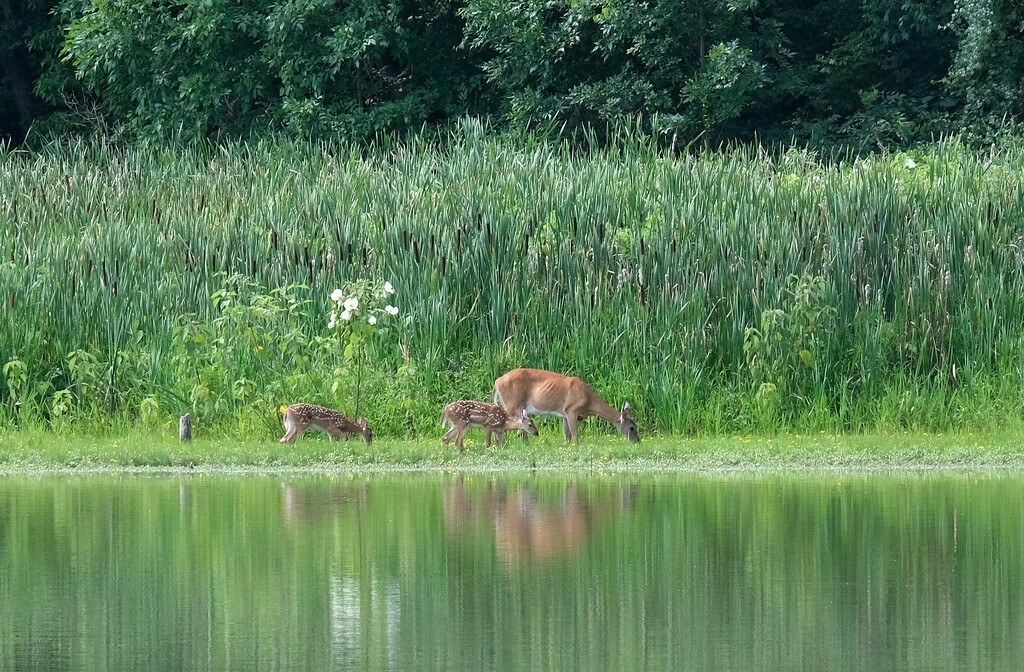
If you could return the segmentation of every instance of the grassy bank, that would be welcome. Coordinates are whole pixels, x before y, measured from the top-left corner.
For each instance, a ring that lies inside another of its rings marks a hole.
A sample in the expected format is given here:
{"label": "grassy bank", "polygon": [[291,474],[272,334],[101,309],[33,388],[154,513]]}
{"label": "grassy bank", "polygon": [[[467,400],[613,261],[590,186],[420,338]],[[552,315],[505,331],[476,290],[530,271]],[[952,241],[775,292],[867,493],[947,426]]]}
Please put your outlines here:
{"label": "grassy bank", "polygon": [[1019,435],[938,434],[912,433],[873,435],[784,434],[772,437],[737,436],[705,439],[654,438],[635,445],[622,440],[586,441],[576,446],[549,437],[526,445],[514,438],[504,446],[485,449],[480,439],[469,438],[464,455],[438,441],[379,440],[368,446],[360,441],[338,442],[305,438],[293,445],[280,445],[276,441],[202,437],[185,446],[170,436],[158,437],[135,432],[118,437],[56,437],[48,432],[19,432],[0,436],[0,473],[58,470],[93,470],[158,469],[255,471],[281,469],[340,471],[454,470],[581,470],[609,473],[622,470],[661,471],[838,469],[843,470],[929,469],[1024,469],[1024,439]]}
{"label": "grassy bank", "polygon": [[[1024,151],[1017,145],[979,154],[951,141],[903,154],[824,162],[798,148],[772,155],[750,149],[686,156],[665,155],[637,136],[593,153],[491,137],[468,125],[442,142],[356,148],[284,143],[156,150],[95,145],[56,149],[37,154],[0,153],[0,426],[101,434],[125,427],[161,430],[188,410],[203,427],[255,438],[278,432],[281,405],[304,400],[367,416],[381,439],[430,436],[445,403],[460,398],[487,399],[494,378],[519,365],[580,375],[616,407],[629,400],[642,430],[683,435],[792,432],[993,431],[1019,428],[1024,414],[1024,200],[1021,196]],[[346,320],[330,295],[340,287],[343,299],[363,298]],[[386,280],[396,291],[371,305]]]}

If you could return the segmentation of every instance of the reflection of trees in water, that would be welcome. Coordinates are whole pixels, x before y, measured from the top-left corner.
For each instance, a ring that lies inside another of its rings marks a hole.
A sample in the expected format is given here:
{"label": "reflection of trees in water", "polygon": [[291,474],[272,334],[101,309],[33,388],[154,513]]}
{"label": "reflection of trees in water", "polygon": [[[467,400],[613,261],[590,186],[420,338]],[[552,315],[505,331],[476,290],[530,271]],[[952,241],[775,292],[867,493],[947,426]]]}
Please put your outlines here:
{"label": "reflection of trees in water", "polygon": [[399,645],[398,627],[401,620],[402,598],[397,579],[372,580],[365,587],[353,577],[333,575],[329,579],[330,622],[332,657],[339,670],[364,657],[367,641],[383,638],[383,650],[388,659],[389,667],[394,665],[394,656]]}
{"label": "reflection of trees in water", "polygon": [[389,478],[282,478],[7,477],[0,489],[0,569],[8,610],[0,610],[0,670],[83,668],[138,670],[157,660],[166,669],[282,669],[289,660],[291,669],[888,669],[897,666],[951,672],[964,669],[1019,669],[1024,649],[1024,504],[1020,476],[962,475],[904,476],[830,475],[638,477],[635,484],[540,475],[519,481],[430,475]]}
{"label": "reflection of trees in water", "polygon": [[518,562],[531,559],[542,560],[573,555],[581,549],[593,531],[607,518],[629,508],[635,495],[635,488],[625,488],[592,496],[582,496],[577,485],[573,483],[565,484],[560,501],[542,503],[528,485],[510,487],[506,482],[488,483],[484,492],[475,496],[467,493],[464,477],[460,476],[456,481],[444,483],[443,494],[444,520],[449,533],[458,536],[493,527],[498,556],[507,562]]}
{"label": "reflection of trees in water", "polygon": [[[398,578],[389,571],[387,560],[382,560],[388,545],[382,537],[380,524],[388,518],[388,490],[386,486],[377,489],[377,499],[373,501],[374,487],[370,484],[304,484],[284,482],[281,486],[281,510],[284,527],[294,534],[294,539],[330,541],[322,546],[334,550],[322,558],[322,580],[326,580],[331,657],[339,670],[366,660],[368,655],[386,657],[390,668],[398,645],[398,630],[404,600]],[[367,642],[374,642],[373,651],[368,651]],[[414,538],[404,535],[403,540],[411,543]]]}
{"label": "reflection of trees in water", "polygon": [[282,505],[283,515],[286,526],[293,527],[304,522],[312,522],[328,520],[337,516],[347,509],[361,510],[368,503],[370,485],[357,486],[305,487],[282,483]]}
{"label": "reflection of trees in water", "polygon": [[[725,669],[753,655],[757,666],[806,667],[812,657],[818,669],[842,668],[843,652],[860,651],[866,663],[858,669],[876,669],[891,657],[926,660],[933,649],[950,662],[996,662],[977,669],[994,669],[1021,650],[1019,643],[970,650],[957,647],[965,632],[1017,631],[1022,623],[1020,568],[1020,519],[1019,481],[976,488],[958,481],[944,488],[921,479],[706,477],[639,479],[633,484],[538,477],[518,481],[469,476],[446,478],[424,477],[331,481],[308,479],[277,485],[273,500],[281,543],[271,548],[306,567],[303,572],[280,572],[281,562],[268,564],[264,583],[304,594],[298,605],[321,604],[330,655],[338,666],[390,666],[393,657],[413,670],[420,658],[403,658],[403,651],[429,652],[433,660],[453,654],[469,670],[482,654],[466,642],[499,642],[492,647],[529,670],[536,660],[517,659],[515,651],[543,652],[551,667],[608,661],[625,668],[633,657],[653,653],[669,667],[680,666],[682,649],[696,668]],[[586,615],[589,625],[583,632],[566,620],[550,620],[554,614]],[[555,634],[546,645],[532,638],[538,627]],[[793,638],[821,645],[793,649],[785,644]],[[200,491],[190,508],[206,510]],[[978,627],[965,624],[964,613],[974,613]],[[964,669],[952,663],[935,669]],[[579,645],[565,649],[566,637]],[[622,632],[635,639],[623,645]]]}

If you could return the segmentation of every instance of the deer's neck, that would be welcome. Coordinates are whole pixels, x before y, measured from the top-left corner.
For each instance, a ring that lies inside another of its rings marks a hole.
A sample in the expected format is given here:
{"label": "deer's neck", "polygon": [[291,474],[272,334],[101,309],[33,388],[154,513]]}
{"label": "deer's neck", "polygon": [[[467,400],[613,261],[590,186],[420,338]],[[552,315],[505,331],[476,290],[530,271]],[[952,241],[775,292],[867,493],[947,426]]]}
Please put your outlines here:
{"label": "deer's neck", "polygon": [[603,401],[596,393],[592,393],[592,397],[589,409],[591,413],[606,420],[618,428],[620,424],[621,415],[620,411]]}

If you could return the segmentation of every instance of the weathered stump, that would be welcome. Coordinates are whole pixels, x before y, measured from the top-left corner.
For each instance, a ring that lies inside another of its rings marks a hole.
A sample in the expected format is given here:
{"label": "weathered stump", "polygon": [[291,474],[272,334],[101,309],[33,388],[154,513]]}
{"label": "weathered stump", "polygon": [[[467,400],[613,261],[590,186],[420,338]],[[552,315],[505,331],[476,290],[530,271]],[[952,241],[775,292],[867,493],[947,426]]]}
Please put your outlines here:
{"label": "weathered stump", "polygon": [[192,435],[192,417],[190,413],[186,413],[183,417],[182,415],[179,422],[179,437],[181,442],[187,442],[191,441]]}

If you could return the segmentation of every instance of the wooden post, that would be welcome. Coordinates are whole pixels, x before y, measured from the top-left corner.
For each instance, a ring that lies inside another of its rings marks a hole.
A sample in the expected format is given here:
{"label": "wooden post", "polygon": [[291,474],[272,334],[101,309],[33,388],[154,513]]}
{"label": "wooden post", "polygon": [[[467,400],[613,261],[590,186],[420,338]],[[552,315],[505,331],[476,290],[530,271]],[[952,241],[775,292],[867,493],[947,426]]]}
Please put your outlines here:
{"label": "wooden post", "polygon": [[181,442],[187,442],[191,441],[192,435],[192,418],[190,413],[186,413],[183,417],[182,415],[179,422],[179,437]]}

